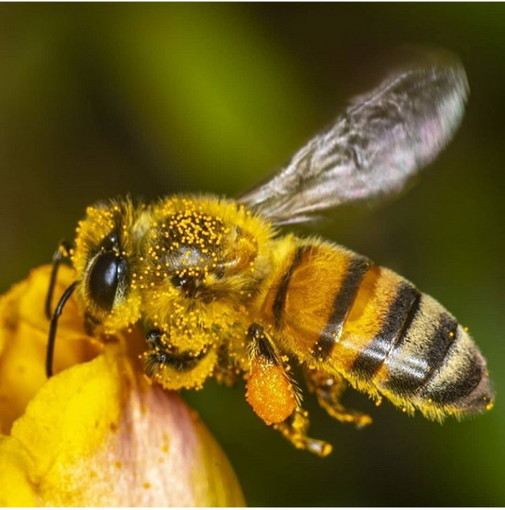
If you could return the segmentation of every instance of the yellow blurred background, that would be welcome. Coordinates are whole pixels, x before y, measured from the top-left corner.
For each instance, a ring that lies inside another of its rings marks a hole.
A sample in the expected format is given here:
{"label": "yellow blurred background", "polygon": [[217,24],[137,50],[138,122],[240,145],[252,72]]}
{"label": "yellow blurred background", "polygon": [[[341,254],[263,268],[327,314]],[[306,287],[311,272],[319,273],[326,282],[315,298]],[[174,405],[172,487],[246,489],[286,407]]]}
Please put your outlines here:
{"label": "yellow blurred background", "polygon": [[60,239],[69,239],[86,206],[99,199],[130,193],[148,199],[179,191],[204,191],[233,196],[285,162],[305,140],[334,118],[348,97],[360,92],[363,73],[391,49],[409,43],[441,46],[460,54],[468,73],[471,95],[464,121],[453,142],[424,174],[415,188],[395,202],[372,210],[348,210],[316,228],[317,232],[399,272],[447,306],[471,332],[488,359],[497,394],[496,408],[486,415],[459,423],[451,419],[441,426],[418,417],[411,419],[386,404],[377,409],[366,397],[350,391],[345,402],[372,414],[375,423],[361,432],[333,421],[308,397],[305,402],[313,417],[311,434],[334,443],[334,453],[324,460],[296,450],[255,416],[243,398],[243,386],[229,389],[210,382],[202,391],[185,393],[226,451],[242,483],[248,504],[259,506],[505,506],[505,369],[504,315],[505,121],[505,5],[443,4],[0,4],[0,267],[0,292],[25,276],[31,268],[49,261]]}

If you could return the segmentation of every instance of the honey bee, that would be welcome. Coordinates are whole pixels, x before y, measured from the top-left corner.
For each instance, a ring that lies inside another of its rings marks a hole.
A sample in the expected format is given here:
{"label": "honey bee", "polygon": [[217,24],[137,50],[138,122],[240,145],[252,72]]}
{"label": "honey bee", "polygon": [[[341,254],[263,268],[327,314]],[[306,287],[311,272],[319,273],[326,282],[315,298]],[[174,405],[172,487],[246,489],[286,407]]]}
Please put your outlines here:
{"label": "honey bee", "polygon": [[[56,253],[45,312],[51,318],[46,369],[50,377],[58,319],[67,300],[74,291],[90,326],[109,335],[137,324],[145,331],[146,350],[143,355],[146,376],[168,389],[200,388],[209,376],[230,385],[245,377],[247,402],[262,420],[281,432],[294,446],[324,456],[331,452],[330,443],[308,437],[309,418],[302,406],[302,392],[294,379],[293,366],[301,367],[309,390],[332,417],[361,427],[371,422],[371,418],[340,403],[343,391],[349,385],[379,401],[384,397],[411,415],[416,409],[429,419],[441,420],[448,415],[460,417],[492,408],[493,397],[486,362],[465,328],[439,303],[399,275],[341,246],[313,237],[306,239],[280,232],[281,225],[311,221],[318,213],[341,205],[396,195],[419,169],[431,162],[452,136],[461,119],[468,91],[465,71],[457,59],[436,57],[389,74],[377,88],[355,100],[333,124],[302,147],[282,170],[235,201],[204,195],[171,196],[149,204],[139,204],[128,198],[101,202],[88,208],[84,219],[78,224],[74,246],[62,244]],[[53,289],[59,262],[68,256],[77,275],[52,312]]]}

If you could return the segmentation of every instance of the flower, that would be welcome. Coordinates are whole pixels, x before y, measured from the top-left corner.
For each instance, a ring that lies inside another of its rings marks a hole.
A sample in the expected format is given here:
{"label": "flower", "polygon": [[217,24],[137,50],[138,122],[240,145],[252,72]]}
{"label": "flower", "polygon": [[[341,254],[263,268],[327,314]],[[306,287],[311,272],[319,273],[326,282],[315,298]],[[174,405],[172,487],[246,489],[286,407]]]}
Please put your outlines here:
{"label": "flower", "polygon": [[[47,381],[43,372],[48,324],[43,312],[50,267],[43,267],[33,270],[29,277],[0,298],[0,432],[0,506],[243,506],[243,496],[231,466],[215,441],[193,411],[189,409],[178,395],[151,384],[142,374],[138,358],[143,339],[141,333],[135,329],[112,337],[102,344],[85,332],[83,317],[76,302],[70,299],[60,319],[55,356],[55,375]],[[56,290],[56,296],[72,281],[72,269],[61,268]]]}

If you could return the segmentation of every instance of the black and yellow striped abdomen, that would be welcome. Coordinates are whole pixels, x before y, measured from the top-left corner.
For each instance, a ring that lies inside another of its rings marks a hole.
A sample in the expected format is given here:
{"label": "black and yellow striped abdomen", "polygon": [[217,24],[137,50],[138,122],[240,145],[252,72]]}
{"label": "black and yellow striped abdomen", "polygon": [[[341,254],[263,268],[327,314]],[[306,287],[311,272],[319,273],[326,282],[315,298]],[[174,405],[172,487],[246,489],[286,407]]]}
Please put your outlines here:
{"label": "black and yellow striped abdomen", "polygon": [[420,410],[429,418],[440,418],[446,414],[462,415],[486,409],[491,404],[492,394],[485,361],[465,329],[461,327],[450,313],[431,297],[418,291],[410,282],[390,270],[374,265],[365,258],[341,247],[325,243],[305,242],[289,249],[263,304],[263,312],[271,323],[276,334],[286,347],[302,361],[342,375],[354,386],[374,396],[384,396],[408,411]]}

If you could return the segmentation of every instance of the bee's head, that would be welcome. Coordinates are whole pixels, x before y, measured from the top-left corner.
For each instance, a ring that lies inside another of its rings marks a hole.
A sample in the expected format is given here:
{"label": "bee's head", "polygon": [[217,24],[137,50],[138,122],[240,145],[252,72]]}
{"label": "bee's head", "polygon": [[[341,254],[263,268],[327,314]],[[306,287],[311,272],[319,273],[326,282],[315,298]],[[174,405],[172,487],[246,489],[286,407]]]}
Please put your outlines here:
{"label": "bee's head", "polygon": [[133,236],[135,216],[135,210],[130,202],[126,201],[115,201],[88,207],[86,217],[78,225],[75,246],[72,255],[72,261],[77,274],[78,283],[77,292],[84,305],[86,313],[93,321],[104,324],[106,330],[113,332],[137,321],[140,315],[140,298],[134,287],[134,271],[136,260]]}

